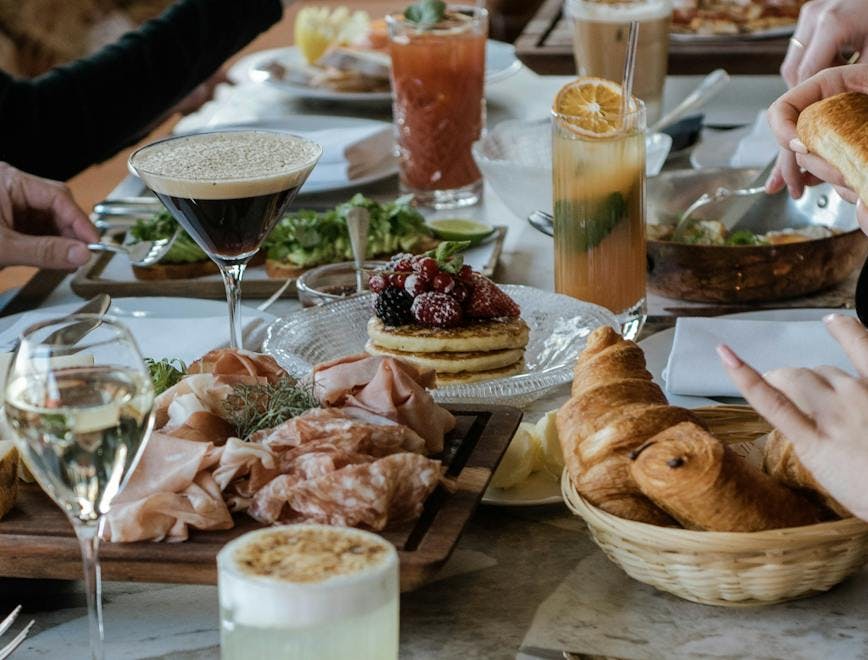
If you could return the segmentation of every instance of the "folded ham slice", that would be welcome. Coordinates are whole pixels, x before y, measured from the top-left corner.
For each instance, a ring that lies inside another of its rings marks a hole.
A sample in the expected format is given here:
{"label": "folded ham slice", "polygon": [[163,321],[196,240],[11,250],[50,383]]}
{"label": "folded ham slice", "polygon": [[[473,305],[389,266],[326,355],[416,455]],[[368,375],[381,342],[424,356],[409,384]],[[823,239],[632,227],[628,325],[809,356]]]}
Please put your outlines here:
{"label": "folded ham slice", "polygon": [[209,443],[181,439],[158,432],[153,432],[129,481],[121,493],[113,500],[111,509],[106,518],[103,537],[111,542],[131,542],[145,540],[183,541],[187,539],[189,525],[199,529],[230,529],[233,525],[232,517],[222,497],[221,490],[209,471],[220,461],[222,450]]}
{"label": "folded ham slice", "polygon": [[216,375],[227,375],[261,377],[265,378],[269,382],[276,382],[287,375],[284,369],[269,355],[237,349],[213,349],[201,358],[188,366],[188,374],[205,373],[212,373]]}
{"label": "folded ham slice", "polygon": [[426,388],[434,385],[434,371],[421,370],[403,361],[392,358],[362,354],[346,357],[316,366],[314,370],[315,394],[323,405],[341,408],[346,414],[373,423],[384,423],[385,419],[408,427],[424,439],[429,454],[443,451],[445,434],[455,426],[455,418],[435,402]]}
{"label": "folded ham slice", "polygon": [[[338,461],[333,455],[309,454],[302,457],[298,472],[277,477],[257,493],[250,505],[247,513],[262,523],[286,523],[308,521],[341,526],[362,526],[375,530],[382,530],[388,525],[412,519],[420,515],[424,502],[440,480],[440,462],[413,453],[401,452],[370,462],[361,456],[342,455]],[[340,466],[348,460],[357,462]]]}

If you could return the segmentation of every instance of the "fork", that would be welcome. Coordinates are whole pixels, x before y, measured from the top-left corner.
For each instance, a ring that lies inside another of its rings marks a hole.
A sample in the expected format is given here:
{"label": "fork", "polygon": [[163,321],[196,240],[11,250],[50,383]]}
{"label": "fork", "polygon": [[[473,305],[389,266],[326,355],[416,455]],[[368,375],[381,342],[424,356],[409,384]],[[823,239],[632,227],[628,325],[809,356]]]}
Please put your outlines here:
{"label": "fork", "polygon": [[109,252],[127,255],[132,265],[146,267],[156,263],[167,254],[182,232],[182,228],[178,227],[172,237],[149,241],[140,241],[129,244],[105,243],[87,243],[88,249],[94,252]]}
{"label": "fork", "polygon": [[[27,636],[35,623],[35,620],[31,620],[18,634],[14,639],[0,649],[0,660],[4,660],[10,656],[21,644]],[[19,604],[0,624],[0,636],[2,636],[14,623],[22,608]]]}

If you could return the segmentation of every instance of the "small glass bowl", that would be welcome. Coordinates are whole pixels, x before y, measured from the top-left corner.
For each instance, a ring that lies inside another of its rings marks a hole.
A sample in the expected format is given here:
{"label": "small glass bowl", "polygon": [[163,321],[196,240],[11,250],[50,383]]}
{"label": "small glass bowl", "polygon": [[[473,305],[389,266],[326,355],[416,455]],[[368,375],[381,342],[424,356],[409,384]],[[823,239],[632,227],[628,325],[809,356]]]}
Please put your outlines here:
{"label": "small glass bowl", "polygon": [[[340,262],[319,266],[308,270],[297,279],[296,286],[299,300],[304,307],[312,307],[340,300],[357,295],[356,287],[355,262]],[[362,280],[364,293],[368,292],[367,284],[369,275],[375,270],[383,269],[387,266],[387,262],[381,261],[367,261],[363,263],[363,275]]]}

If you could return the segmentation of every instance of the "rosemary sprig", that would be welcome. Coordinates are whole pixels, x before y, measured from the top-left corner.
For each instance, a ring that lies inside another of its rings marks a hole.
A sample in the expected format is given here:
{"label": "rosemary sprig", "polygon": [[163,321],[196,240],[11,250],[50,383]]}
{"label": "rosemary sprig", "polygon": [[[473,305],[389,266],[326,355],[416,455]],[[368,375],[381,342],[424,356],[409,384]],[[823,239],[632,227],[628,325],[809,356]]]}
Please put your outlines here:
{"label": "rosemary sprig", "polygon": [[245,439],[255,432],[260,430],[274,427],[285,421],[319,405],[313,393],[312,387],[287,377],[275,383],[255,384],[238,384],[233,387],[233,391],[223,402],[228,421],[234,426],[238,437]]}
{"label": "rosemary sprig", "polygon": [[149,373],[154,387],[155,395],[158,395],[176,384],[186,375],[187,367],[184,362],[179,359],[164,359],[157,361],[150,358],[145,358],[145,363],[149,370]]}

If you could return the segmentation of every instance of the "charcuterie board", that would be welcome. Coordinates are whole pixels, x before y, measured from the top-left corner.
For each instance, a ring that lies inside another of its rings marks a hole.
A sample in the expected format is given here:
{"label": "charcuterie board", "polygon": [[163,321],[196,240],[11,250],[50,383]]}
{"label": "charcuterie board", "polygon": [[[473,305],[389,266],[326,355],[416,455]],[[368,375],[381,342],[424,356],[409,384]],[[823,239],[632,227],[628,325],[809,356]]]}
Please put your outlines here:
{"label": "charcuterie board", "polygon": [[[494,470],[520,422],[522,414],[518,409],[505,406],[454,405],[445,405],[456,416],[457,426],[446,438],[446,448],[440,457],[445,467],[445,479],[428,498],[421,516],[411,523],[383,532],[383,536],[393,543],[399,551],[402,591],[412,590],[428,582],[448,558],[480,501]],[[52,579],[82,579],[79,547],[71,526],[64,514],[35,484],[22,485],[16,505],[0,523],[0,577]],[[204,584],[216,584],[216,555],[223,545],[245,532],[262,526],[243,514],[237,514],[235,528],[225,531],[193,532],[188,541],[181,543],[102,543],[100,550],[103,577],[107,580]]]}

